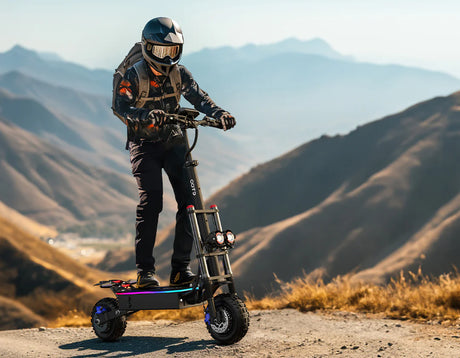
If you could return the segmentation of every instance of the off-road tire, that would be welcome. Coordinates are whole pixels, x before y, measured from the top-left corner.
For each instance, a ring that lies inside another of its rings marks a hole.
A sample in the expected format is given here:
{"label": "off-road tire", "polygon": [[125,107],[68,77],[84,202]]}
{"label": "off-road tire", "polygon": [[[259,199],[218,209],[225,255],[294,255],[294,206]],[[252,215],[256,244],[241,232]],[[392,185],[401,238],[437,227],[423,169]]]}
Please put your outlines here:
{"label": "off-road tire", "polygon": [[249,313],[243,301],[236,295],[221,294],[214,298],[215,307],[217,312],[222,314],[223,320],[220,324],[216,325],[211,322],[206,322],[207,328],[212,337],[221,345],[228,345],[233,344],[241,340],[247,333],[249,326]]}
{"label": "off-road tire", "polygon": [[108,312],[118,310],[119,308],[117,300],[113,298],[105,298],[98,301],[93,308],[91,315],[91,321],[94,333],[101,339],[104,341],[111,342],[116,341],[124,334],[127,324],[126,320],[126,316],[118,316],[113,319],[102,324],[97,324],[98,315],[96,314],[97,310],[97,307],[101,307],[105,308]]}

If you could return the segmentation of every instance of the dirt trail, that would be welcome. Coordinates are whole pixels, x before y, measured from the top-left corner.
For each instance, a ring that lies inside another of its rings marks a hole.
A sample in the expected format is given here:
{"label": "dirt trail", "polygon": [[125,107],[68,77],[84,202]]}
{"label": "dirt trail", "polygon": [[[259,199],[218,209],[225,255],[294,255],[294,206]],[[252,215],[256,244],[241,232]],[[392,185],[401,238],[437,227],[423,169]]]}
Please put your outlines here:
{"label": "dirt trail", "polygon": [[175,323],[168,321],[144,322],[128,322],[128,329],[119,342],[105,343],[95,338],[90,328],[60,328],[41,331],[35,329],[8,331],[0,332],[0,357],[153,357],[298,357],[403,357],[449,357],[460,358],[460,327],[443,327],[439,325],[420,324],[384,319],[374,318],[348,313],[336,313],[329,315],[302,313],[293,310],[251,311],[251,325],[247,336],[240,342],[232,346],[217,346],[209,335],[202,321],[183,323]]}

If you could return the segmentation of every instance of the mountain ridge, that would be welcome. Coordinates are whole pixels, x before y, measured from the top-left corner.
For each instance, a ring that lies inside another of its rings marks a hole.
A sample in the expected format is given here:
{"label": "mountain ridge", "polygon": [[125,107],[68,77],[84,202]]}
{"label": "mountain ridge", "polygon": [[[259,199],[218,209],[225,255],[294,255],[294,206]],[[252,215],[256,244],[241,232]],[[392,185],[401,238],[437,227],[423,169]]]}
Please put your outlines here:
{"label": "mountain ridge", "polygon": [[[232,148],[241,148],[242,157],[247,153],[251,154],[250,162],[242,166],[244,171],[251,165],[280,155],[304,142],[324,134],[344,133],[371,118],[378,118],[426,98],[450,93],[460,87],[460,80],[447,74],[404,66],[363,63],[350,60],[332,49],[328,44],[316,39],[308,41],[289,39],[274,44],[260,45],[247,45],[237,48],[223,47],[185,55],[181,63],[191,70],[198,82],[220,106],[230,111],[237,119],[238,125],[224,136],[219,136],[222,143],[232,141]],[[91,77],[88,84],[98,80],[100,84],[91,88],[106,88],[101,93],[108,98],[111,93],[111,71],[105,71],[103,81],[88,70],[80,79]],[[40,80],[49,81],[54,76],[54,81],[66,86],[72,83],[74,90],[85,90],[70,81],[60,81],[59,73],[66,73],[75,67],[70,66],[66,71],[56,67],[56,74]],[[308,43],[334,51],[330,57],[311,54]],[[41,71],[23,68],[19,59],[18,65],[9,69],[20,71],[34,77]],[[238,168],[230,168],[229,173],[236,172],[233,178],[242,173]],[[273,127],[277,132],[277,141],[272,141]],[[0,62],[0,73],[6,71]],[[225,174],[219,180],[223,186]],[[233,162],[230,157],[225,167]],[[65,66],[67,62],[62,62],[59,66]],[[248,62],[247,57],[255,60]],[[231,148],[225,148],[228,153]]]}

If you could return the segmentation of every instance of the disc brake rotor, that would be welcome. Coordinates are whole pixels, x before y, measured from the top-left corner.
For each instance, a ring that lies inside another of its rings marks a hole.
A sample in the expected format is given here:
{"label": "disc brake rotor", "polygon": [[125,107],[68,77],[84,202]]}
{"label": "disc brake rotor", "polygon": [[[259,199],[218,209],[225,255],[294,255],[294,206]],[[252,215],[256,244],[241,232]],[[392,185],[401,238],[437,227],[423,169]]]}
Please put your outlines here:
{"label": "disc brake rotor", "polygon": [[211,328],[217,333],[221,334],[226,332],[228,330],[230,322],[230,313],[224,308],[222,308],[221,314],[222,318],[221,322],[213,324],[211,324]]}

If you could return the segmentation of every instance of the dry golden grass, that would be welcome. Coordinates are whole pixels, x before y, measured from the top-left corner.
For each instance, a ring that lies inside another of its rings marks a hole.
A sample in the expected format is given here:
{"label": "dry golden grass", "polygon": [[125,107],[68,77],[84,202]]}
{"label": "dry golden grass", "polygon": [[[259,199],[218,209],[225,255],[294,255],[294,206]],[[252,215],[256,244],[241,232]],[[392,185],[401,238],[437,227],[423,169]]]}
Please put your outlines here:
{"label": "dry golden grass", "polygon": [[[448,274],[435,278],[424,276],[419,269],[418,273],[401,274],[399,278],[391,281],[388,285],[377,285],[366,283],[355,283],[350,276],[338,277],[326,284],[322,279],[313,279],[309,277],[299,278],[290,283],[285,284],[284,293],[278,296],[268,296],[262,299],[256,299],[248,298],[245,303],[250,310],[256,310],[293,308],[303,312],[312,311],[330,311],[339,310],[343,311],[382,314],[390,318],[406,320],[423,321],[437,320],[446,323],[452,323],[460,321],[460,277],[458,273]],[[165,319],[177,321],[187,321],[200,319],[204,318],[202,306],[181,310],[141,311],[131,316],[131,320],[148,320]],[[90,326],[90,319],[87,313],[72,311],[51,323],[51,327]]]}
{"label": "dry golden grass", "polygon": [[71,310],[66,313],[55,320],[50,322],[47,326],[51,328],[62,327],[87,327],[91,326],[91,321],[90,315],[79,310]]}
{"label": "dry golden grass", "polygon": [[248,299],[247,306],[251,309],[273,309],[294,308],[303,312],[321,310],[338,310],[368,313],[380,313],[390,318],[415,320],[420,321],[437,320],[445,322],[454,322],[460,319],[460,277],[458,273],[445,275],[435,278],[424,276],[419,269],[417,274],[410,272],[405,276],[402,272],[399,279],[393,280],[388,285],[377,285],[366,283],[356,283],[351,280],[351,276],[338,277],[326,284],[322,279],[299,278],[285,285],[285,293],[276,297],[267,297],[260,300]]}

